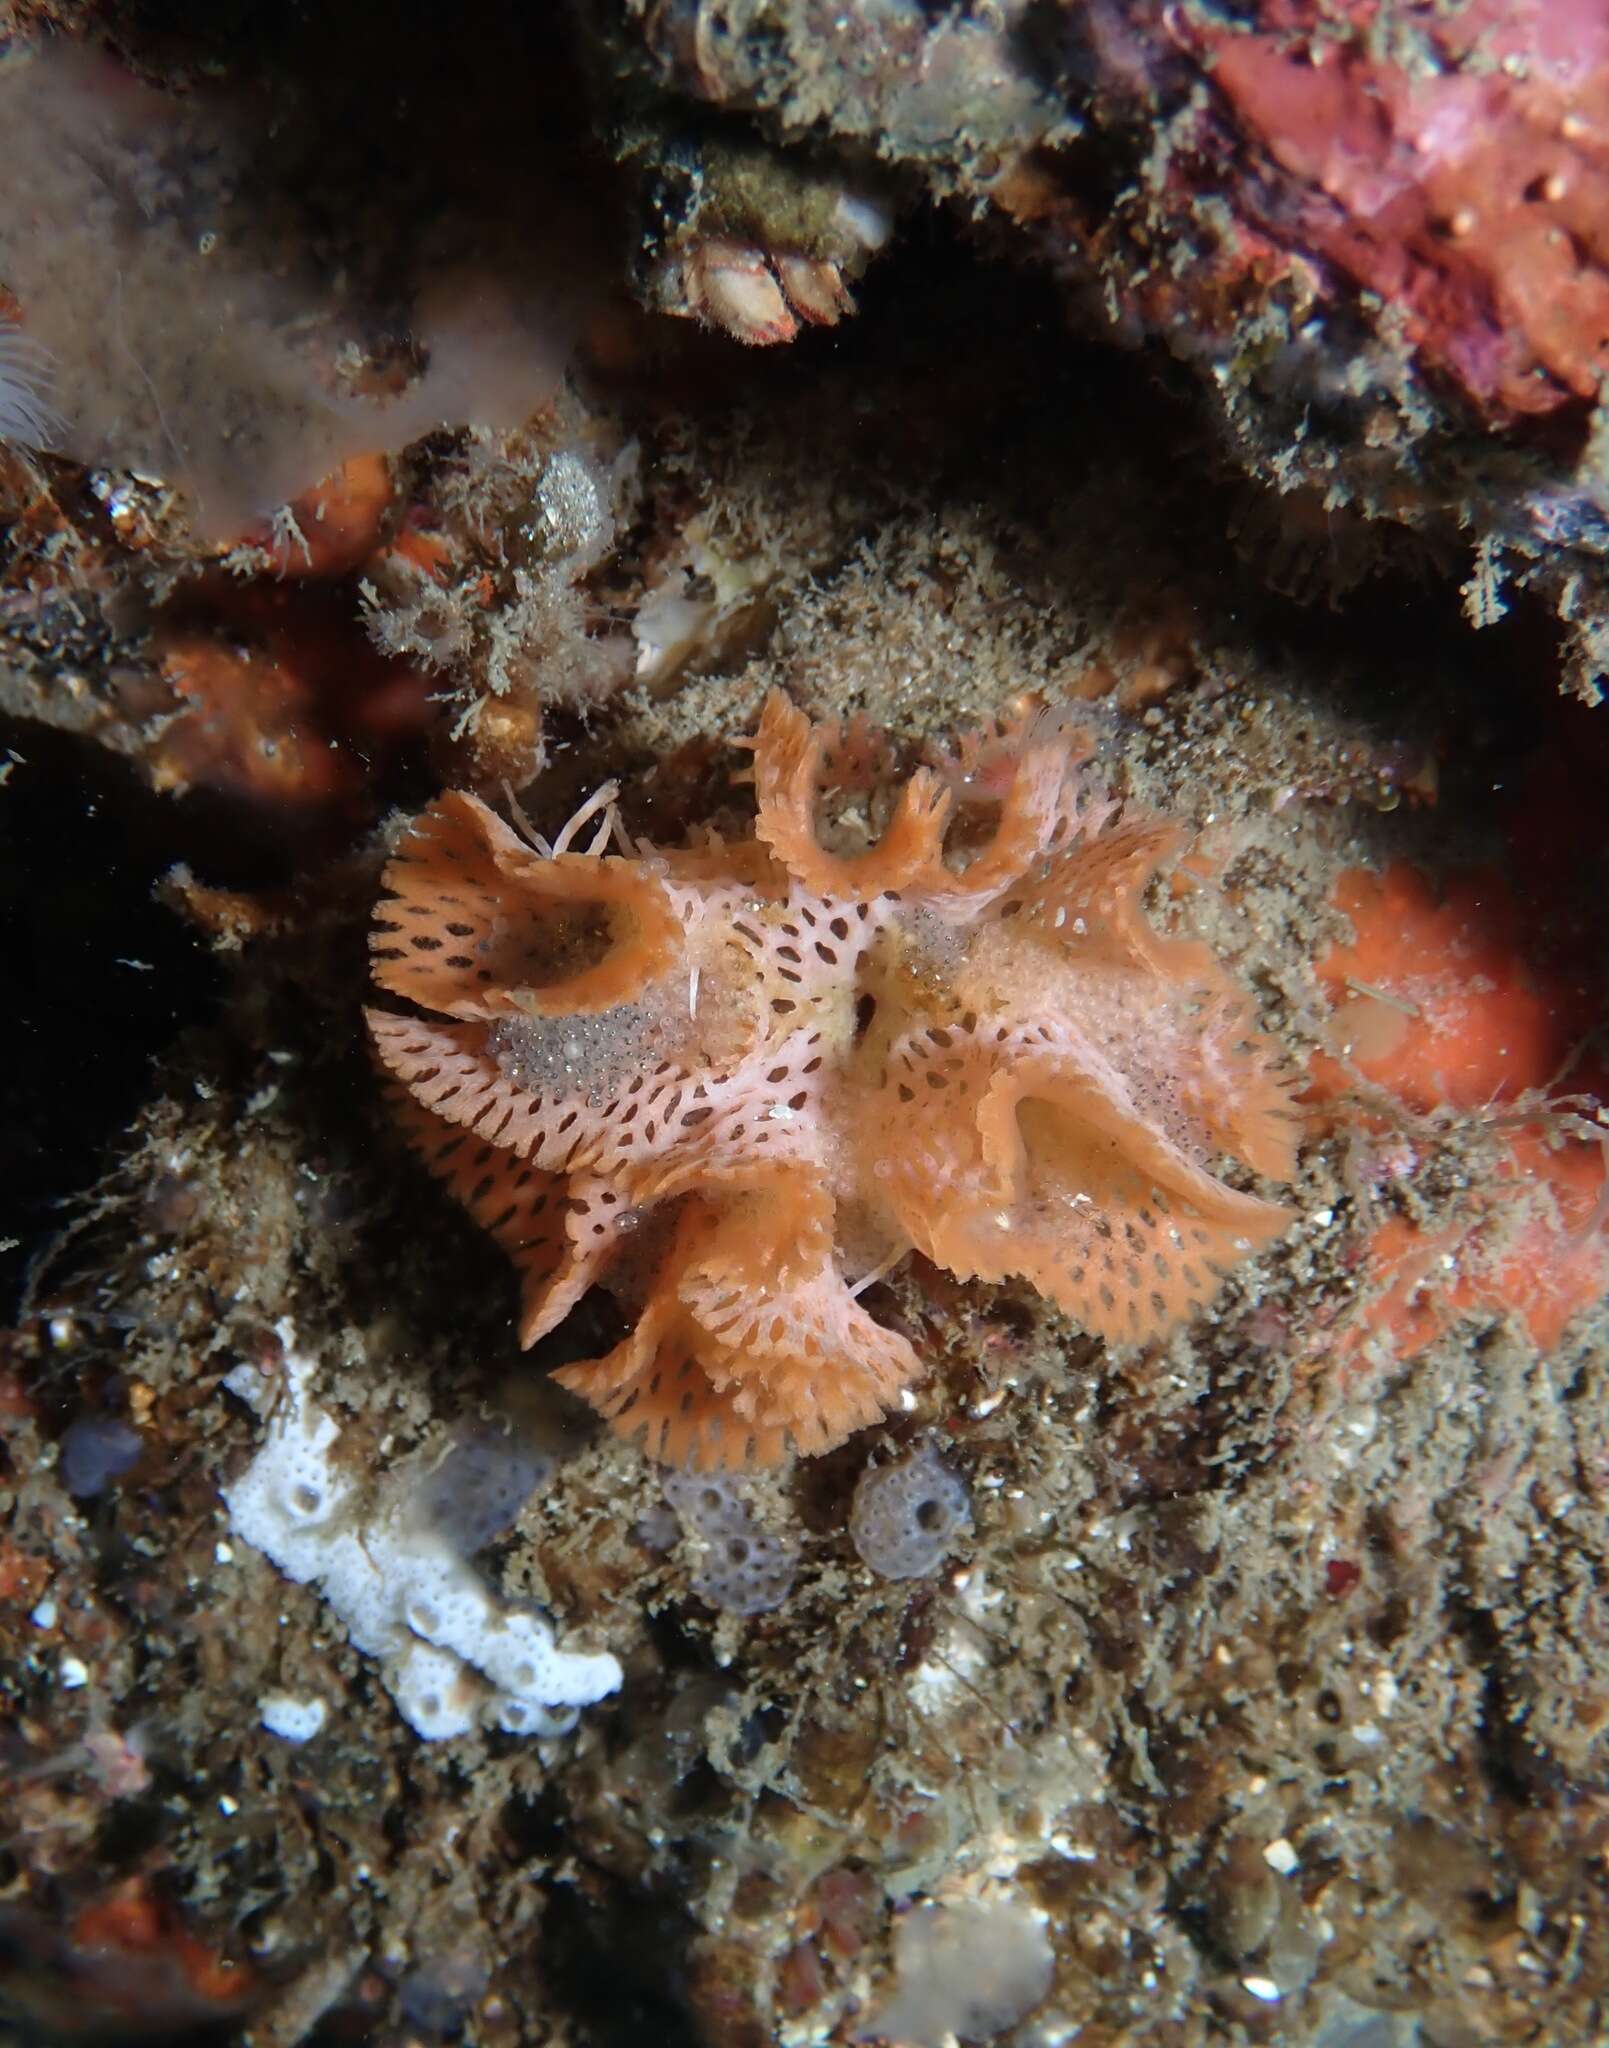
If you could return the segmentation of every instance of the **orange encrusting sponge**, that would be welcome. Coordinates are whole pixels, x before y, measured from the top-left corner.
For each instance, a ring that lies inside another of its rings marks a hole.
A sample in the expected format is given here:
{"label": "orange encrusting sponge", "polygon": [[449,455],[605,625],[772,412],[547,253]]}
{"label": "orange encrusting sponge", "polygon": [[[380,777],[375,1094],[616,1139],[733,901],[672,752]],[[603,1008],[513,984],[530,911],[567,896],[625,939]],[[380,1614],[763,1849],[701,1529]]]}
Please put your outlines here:
{"label": "orange encrusting sponge", "polygon": [[1342,1058],[1418,1112],[1444,1106],[1469,1110],[1548,1084],[1561,1071],[1583,1028],[1578,999],[1534,964],[1527,949],[1527,922],[1501,877],[1484,870],[1456,877],[1439,896],[1415,867],[1397,862],[1382,872],[1347,870],[1338,880],[1331,900],[1354,923],[1354,944],[1332,949],[1317,969],[1332,1006],[1329,1053],[1315,1056],[1311,1077],[1320,1096],[1334,1096],[1347,1086]]}
{"label": "orange encrusting sponge", "polygon": [[[657,1457],[708,1466],[753,1464],[824,1451],[890,1411],[924,1368],[912,1344],[863,1305],[865,1290],[914,1249],[963,1276],[1025,1279],[1091,1330],[1116,1341],[1152,1338],[1211,1300],[1227,1268],[1284,1230],[1286,1209],[1223,1183],[1212,1165],[1227,1150],[1274,1179],[1289,1176],[1298,1126],[1282,1064],[1205,946],[1158,937],[1143,918],[1140,892],[1176,837],[1169,828],[1124,821],[1073,778],[1076,738],[1042,714],[985,737],[1007,769],[981,794],[923,769],[906,786],[879,841],[823,843],[818,802],[867,751],[771,696],[754,743],[755,837],[683,850],[630,847],[601,793],[550,847],[521,839],[474,797],[448,792],[420,817],[388,867],[371,941],[375,982],[399,1007],[370,1011],[371,1032],[409,1138],[520,1271],[523,1344],[555,1328],[593,1283],[606,1283],[636,1314],[632,1333],[605,1357],[566,1367],[556,1376]],[[952,861],[946,839],[958,825],[971,858]]]}
{"label": "orange encrusting sponge", "polygon": [[[1488,870],[1457,877],[1439,895],[1415,868],[1398,863],[1381,872],[1349,870],[1339,878],[1332,899],[1354,924],[1354,942],[1331,950],[1317,969],[1332,1006],[1329,1050],[1312,1060],[1310,1097],[1332,1102],[1359,1078],[1385,1089],[1413,1111],[1488,1109],[1558,1083],[1590,1022],[1579,990],[1534,955],[1529,924],[1504,880]],[[1609,1280],[1609,1248],[1597,1223],[1606,1174],[1603,1148],[1578,1141],[1549,1144],[1537,1124],[1516,1123],[1503,1139],[1505,1158],[1493,1183],[1477,1192],[1472,1216],[1430,1231],[1401,1216],[1390,1216],[1370,1232],[1362,1262],[1376,1285],[1355,1336],[1382,1335],[1397,1358],[1413,1358],[1467,1313],[1513,1314],[1541,1350],[1556,1344],[1573,1318],[1598,1298]]]}

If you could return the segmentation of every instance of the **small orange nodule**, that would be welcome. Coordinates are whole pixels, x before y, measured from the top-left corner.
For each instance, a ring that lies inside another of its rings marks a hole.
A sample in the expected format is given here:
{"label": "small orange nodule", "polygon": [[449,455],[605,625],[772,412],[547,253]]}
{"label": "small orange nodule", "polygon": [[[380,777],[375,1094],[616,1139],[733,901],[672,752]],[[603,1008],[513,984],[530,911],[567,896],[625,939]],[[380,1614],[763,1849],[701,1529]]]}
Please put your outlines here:
{"label": "small orange nodule", "polygon": [[453,549],[445,537],[431,530],[405,524],[383,552],[382,559],[394,557],[429,575],[438,583],[446,583],[453,559]]}
{"label": "small orange nodule", "polygon": [[[254,1988],[255,1974],[248,1963],[231,1961],[154,1896],[143,1879],[136,1876],[124,1881],[103,1898],[82,1909],[72,1922],[71,1937],[78,1950],[104,1958],[138,1959],[143,1972],[159,1967],[174,1969],[189,1991],[209,2004],[222,2007],[236,2003]],[[128,1993],[137,2000],[143,1986],[148,1993],[158,1980],[144,1975],[128,1978]]]}
{"label": "small orange nodule", "polygon": [[346,575],[363,563],[379,545],[392,502],[393,482],[390,464],[383,452],[365,452],[351,458],[288,505],[289,521],[259,523],[232,546],[247,545],[266,553],[275,575],[289,579],[328,579]]}
{"label": "small orange nodule", "polygon": [[179,791],[194,784],[280,804],[319,804],[343,794],[354,785],[354,767],[319,729],[310,681],[290,651],[246,648],[205,632],[182,632],[165,635],[160,658],[163,675],[184,710],[151,750],[151,769],[159,787]]}
{"label": "small orange nodule", "polygon": [[148,1951],[159,1946],[164,1937],[165,1926],[161,1909],[137,1877],[117,1887],[109,1896],[83,1909],[73,1923],[74,1940],[83,1948],[109,1948],[126,1951]]}
{"label": "small orange nodule", "polygon": [[430,683],[419,671],[374,649],[337,594],[258,579],[241,585],[216,576],[187,591],[155,628],[155,654],[169,698],[152,709],[181,714],[166,720],[147,749],[148,770],[159,789],[178,792],[195,786],[282,807],[308,809],[354,796],[373,776],[375,764],[430,723]]}
{"label": "small orange nodule", "polygon": [[36,1598],[49,1578],[49,1570],[44,1560],[29,1554],[10,1542],[0,1542],[0,1601],[21,1605]]}
{"label": "small orange nodule", "polygon": [[174,1955],[192,1989],[208,2001],[223,2004],[238,1999],[253,1987],[253,1973],[248,1963],[232,1960],[222,1954],[199,1936],[179,1928],[170,1939]]}

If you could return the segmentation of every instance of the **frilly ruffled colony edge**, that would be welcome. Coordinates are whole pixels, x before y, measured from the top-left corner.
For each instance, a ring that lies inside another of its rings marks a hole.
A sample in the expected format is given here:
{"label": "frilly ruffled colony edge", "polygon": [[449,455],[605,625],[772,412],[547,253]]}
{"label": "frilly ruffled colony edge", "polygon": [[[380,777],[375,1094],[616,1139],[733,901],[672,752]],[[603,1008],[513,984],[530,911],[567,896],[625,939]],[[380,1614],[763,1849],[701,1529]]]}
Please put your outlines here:
{"label": "frilly ruffled colony edge", "polygon": [[1288,1211],[1223,1184],[1207,1161],[1227,1151],[1271,1178],[1290,1174],[1296,1125],[1277,1057],[1205,945],[1154,934],[1139,905],[1144,883],[1184,836],[1171,824],[1128,820],[1073,776],[1074,741],[1045,713],[967,743],[953,772],[911,775],[877,844],[830,852],[815,819],[821,793],[875,781],[875,753],[864,733],[818,727],[773,694],[753,743],[757,819],[750,841],[603,852],[625,836],[606,811],[590,851],[567,850],[580,816],[552,848],[528,844],[473,796],[450,791],[423,812],[387,868],[372,941],[375,981],[414,1012],[370,1011],[369,1022],[408,1133],[431,1167],[512,1258],[523,1280],[522,1344],[551,1331],[594,1283],[606,1283],[635,1314],[631,1333],[608,1354],[556,1375],[656,1458],[708,1467],[754,1465],[826,1450],[887,1412],[925,1369],[910,1341],[869,1314],[862,1291],[913,1249],[959,1276],[1025,1279],[1090,1330],[1117,1341],[1152,1338],[1209,1301],[1227,1268],[1283,1230]]}

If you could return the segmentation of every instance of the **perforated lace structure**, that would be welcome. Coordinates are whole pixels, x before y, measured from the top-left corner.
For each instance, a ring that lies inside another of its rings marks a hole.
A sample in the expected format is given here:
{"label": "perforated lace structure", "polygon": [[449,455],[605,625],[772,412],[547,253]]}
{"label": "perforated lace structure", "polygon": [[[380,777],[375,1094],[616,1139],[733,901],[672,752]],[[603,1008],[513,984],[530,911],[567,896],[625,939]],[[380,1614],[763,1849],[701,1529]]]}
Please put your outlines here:
{"label": "perforated lace structure", "polygon": [[940,776],[924,768],[907,781],[876,844],[823,845],[817,807],[830,768],[861,752],[773,695],[754,741],[755,838],[693,849],[606,852],[607,819],[589,852],[529,845],[472,796],[448,792],[420,816],[388,868],[371,942],[375,982],[413,1012],[370,1011],[369,1024],[407,1132],[428,1163],[510,1256],[521,1274],[523,1344],[554,1328],[594,1282],[612,1283],[638,1309],[632,1333],[606,1357],[566,1367],[557,1376],[658,1458],[712,1468],[825,1451],[886,1412],[924,1368],[908,1339],[874,1320],[860,1295],[913,1249],[960,1275],[1024,1278],[1092,1330],[1117,1341],[1153,1337],[1209,1300],[1227,1267],[1281,1231],[1288,1212],[1215,1178],[1211,1161],[1226,1150],[1276,1179],[1291,1170],[1295,1123],[1277,1060],[1206,947],[1152,932],[1139,905],[1143,885],[1180,836],[1157,821],[1127,822],[1077,788],[1070,737],[1044,716],[991,739],[993,834],[956,855],[968,821]]}

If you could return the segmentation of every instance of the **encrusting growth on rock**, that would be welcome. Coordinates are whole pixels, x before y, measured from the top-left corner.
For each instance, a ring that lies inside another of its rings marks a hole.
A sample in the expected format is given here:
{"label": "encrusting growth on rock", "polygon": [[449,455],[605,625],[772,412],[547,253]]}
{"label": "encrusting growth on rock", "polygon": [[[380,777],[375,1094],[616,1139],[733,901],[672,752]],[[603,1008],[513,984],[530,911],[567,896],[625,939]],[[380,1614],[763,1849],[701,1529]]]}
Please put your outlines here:
{"label": "encrusting growth on rock", "polygon": [[[449,791],[423,812],[389,865],[371,942],[376,983],[416,1014],[368,1013],[406,1131],[432,1168],[513,1259],[523,1279],[522,1344],[553,1330],[593,1283],[604,1282],[636,1313],[633,1330],[608,1356],[566,1367],[556,1376],[657,1458],[707,1467],[754,1465],[827,1450],[886,1413],[925,1369],[910,1341],[869,1314],[861,1294],[913,1249],[963,1277],[1023,1278],[1093,1332],[1118,1341],[1153,1338],[1209,1301],[1227,1268],[1283,1230],[1288,1211],[1225,1185],[1207,1163],[1225,1151],[1272,1178],[1290,1173],[1296,1124],[1273,1048],[1250,1028],[1250,1006],[1201,943],[1158,937],[1143,917],[1141,889],[1183,835],[1168,823],[1129,820],[1074,775],[1074,739],[1046,712],[968,743],[950,773],[921,768],[904,784],[880,839],[817,823],[823,790],[864,782],[875,754],[864,736],[816,726],[773,693],[754,742],[755,838],[680,849],[631,848],[601,791],[552,846],[528,844],[474,797]],[[588,851],[570,850],[577,831],[596,820]]]}

